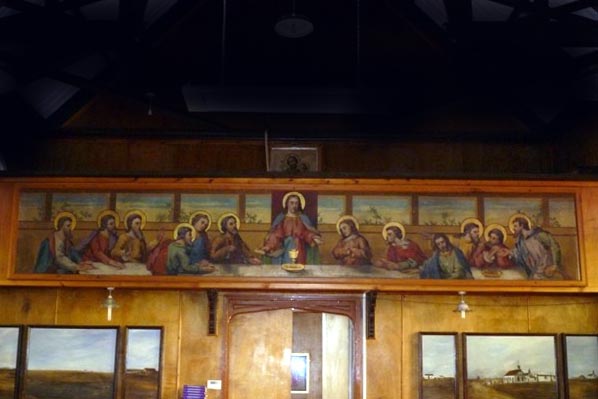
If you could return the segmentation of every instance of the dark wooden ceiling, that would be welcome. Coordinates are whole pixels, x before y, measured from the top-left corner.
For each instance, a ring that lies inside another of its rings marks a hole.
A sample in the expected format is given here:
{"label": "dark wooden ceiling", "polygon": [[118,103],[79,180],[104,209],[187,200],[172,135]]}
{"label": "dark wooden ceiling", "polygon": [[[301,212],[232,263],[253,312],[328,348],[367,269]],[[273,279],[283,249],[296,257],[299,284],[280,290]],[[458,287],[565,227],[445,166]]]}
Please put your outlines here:
{"label": "dark wooden ceiling", "polygon": [[[463,112],[490,109],[514,115],[532,136],[552,132],[581,104],[598,100],[598,0],[183,0],[0,0],[0,124],[14,132],[27,131],[53,132],[69,126],[69,120],[87,104],[100,98],[121,98],[148,108],[194,121],[192,129],[209,132],[259,131],[273,125],[283,129],[305,124],[329,126],[327,122],[342,119],[343,133],[400,131],[413,116],[424,118],[431,111],[460,106]],[[302,38],[282,38],[273,29],[278,19],[294,12],[313,22],[314,32]]]}

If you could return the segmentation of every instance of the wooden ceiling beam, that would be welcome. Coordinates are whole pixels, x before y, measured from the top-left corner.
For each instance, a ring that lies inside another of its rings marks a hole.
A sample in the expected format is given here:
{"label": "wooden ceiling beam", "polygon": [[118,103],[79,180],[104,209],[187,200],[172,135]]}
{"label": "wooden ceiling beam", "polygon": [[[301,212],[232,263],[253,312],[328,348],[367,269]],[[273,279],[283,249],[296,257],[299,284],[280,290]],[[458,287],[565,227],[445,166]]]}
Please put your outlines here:
{"label": "wooden ceiling beam", "polygon": [[578,17],[573,15],[558,21],[554,21],[543,24],[529,24],[521,23],[507,24],[500,22],[473,21],[470,35],[477,42],[482,44],[490,40],[494,43],[517,43],[519,46],[536,42],[545,47],[549,45],[560,47],[591,47],[598,46],[598,36],[596,33],[598,26],[595,22],[588,22],[586,18]]}
{"label": "wooden ceiling beam", "polygon": [[444,4],[447,14],[449,24],[467,24],[471,22],[473,18],[472,0],[444,0]]}
{"label": "wooden ceiling beam", "polygon": [[453,50],[454,44],[444,29],[437,24],[434,20],[411,1],[402,1],[384,0],[386,7],[392,12],[423,39],[432,48],[437,50],[442,53],[450,52]]}
{"label": "wooden ceiling beam", "polygon": [[444,0],[444,4],[447,14],[447,30],[455,37],[459,40],[462,40],[467,37],[473,18],[472,0]]}
{"label": "wooden ceiling beam", "polygon": [[70,10],[79,9],[88,5],[100,2],[104,0],[64,0],[62,1],[56,5],[57,9],[58,9],[62,11],[68,11]]}
{"label": "wooden ceiling beam", "polygon": [[550,8],[549,13],[551,17],[557,17],[564,14],[569,14],[586,8],[593,7],[598,7],[598,0],[579,0],[568,3],[555,7]]}
{"label": "wooden ceiling beam", "polygon": [[22,12],[46,12],[45,7],[32,3],[28,2],[24,0],[1,0],[0,5]]}
{"label": "wooden ceiling beam", "polygon": [[205,5],[209,0],[179,0],[162,16],[149,27],[143,34],[141,40],[147,45],[151,44],[157,46],[167,37],[172,34],[176,33],[176,29],[183,23],[195,15],[196,10]]}

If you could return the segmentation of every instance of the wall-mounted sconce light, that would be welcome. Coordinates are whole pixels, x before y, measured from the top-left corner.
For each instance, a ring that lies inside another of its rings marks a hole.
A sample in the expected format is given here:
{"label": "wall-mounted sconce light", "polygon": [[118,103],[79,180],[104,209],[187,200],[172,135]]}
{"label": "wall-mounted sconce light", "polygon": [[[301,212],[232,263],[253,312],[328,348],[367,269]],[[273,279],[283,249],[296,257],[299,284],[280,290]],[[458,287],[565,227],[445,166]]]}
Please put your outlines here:
{"label": "wall-mounted sconce light", "polygon": [[110,321],[112,320],[112,310],[119,307],[112,295],[112,293],[114,289],[114,287],[107,287],[108,292],[108,296],[105,301],[104,301],[102,306],[106,308],[107,310],[107,320]]}
{"label": "wall-mounted sconce light", "polygon": [[465,291],[459,291],[460,299],[460,301],[457,306],[454,312],[459,312],[462,319],[465,319],[466,315],[466,313],[470,312],[471,310],[469,306],[465,301],[464,297],[466,293]]}
{"label": "wall-mounted sconce light", "polygon": [[151,92],[147,92],[146,95],[146,96],[148,100],[148,107],[147,114],[148,116],[152,116],[153,115],[152,104],[153,106],[153,101],[155,97],[155,93]]}

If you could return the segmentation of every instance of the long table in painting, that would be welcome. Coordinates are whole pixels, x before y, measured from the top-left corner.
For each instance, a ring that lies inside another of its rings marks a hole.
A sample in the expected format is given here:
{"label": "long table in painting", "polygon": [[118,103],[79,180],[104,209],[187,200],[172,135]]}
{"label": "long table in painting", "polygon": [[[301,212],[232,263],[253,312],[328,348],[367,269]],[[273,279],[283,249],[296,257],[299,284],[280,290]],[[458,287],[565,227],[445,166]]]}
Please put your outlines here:
{"label": "long table in painting", "polygon": [[[222,277],[256,277],[293,278],[382,278],[405,279],[419,279],[419,273],[415,270],[410,273],[384,269],[372,266],[313,265],[307,265],[300,271],[287,271],[279,265],[264,264],[260,265],[232,264],[216,264],[214,272],[203,274],[182,274],[179,276]],[[125,269],[119,269],[102,263],[94,262],[94,269],[79,272],[85,275],[118,275],[151,276],[152,274],[143,263],[125,263]],[[506,269],[492,275],[484,274],[481,270],[473,268],[472,273],[475,280],[526,280],[527,276],[524,271],[518,268]]]}

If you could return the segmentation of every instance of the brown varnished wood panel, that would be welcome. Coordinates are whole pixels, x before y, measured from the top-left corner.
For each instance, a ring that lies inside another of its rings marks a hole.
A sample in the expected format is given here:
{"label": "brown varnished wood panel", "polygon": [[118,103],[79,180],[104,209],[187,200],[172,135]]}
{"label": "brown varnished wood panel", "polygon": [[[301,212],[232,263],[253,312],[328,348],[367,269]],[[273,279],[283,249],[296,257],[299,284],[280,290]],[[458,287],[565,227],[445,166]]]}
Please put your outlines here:
{"label": "brown varnished wood panel", "polygon": [[[547,333],[598,334],[598,297],[594,295],[533,294],[469,293],[465,297],[472,310],[463,321],[453,310],[460,299],[456,291],[448,293],[380,293],[377,298],[376,315],[376,339],[366,341],[367,386],[368,398],[417,399],[419,379],[417,368],[419,352],[417,337],[418,332],[495,333]],[[0,289],[0,324],[104,326],[145,326],[158,325],[164,328],[162,399],[179,397],[184,384],[204,383],[208,379],[222,379],[223,367],[222,349],[226,337],[220,329],[217,336],[207,336],[207,301],[205,292],[194,290],[178,290],[164,289],[142,290],[117,287],[113,294],[120,307],[114,311],[112,323],[106,321],[106,310],[100,306],[108,293],[101,287],[82,288],[4,287]],[[233,317],[231,341],[238,351],[235,360],[242,367],[261,367],[255,361],[256,357],[277,356],[286,345],[281,336],[292,336],[289,317],[286,312],[266,312],[241,313]],[[224,301],[220,297],[217,306],[219,326],[222,326]],[[219,391],[210,391],[210,398],[224,399]],[[245,293],[256,298],[263,292]],[[279,366],[274,361],[269,367],[276,370]],[[256,382],[241,381],[243,387]],[[239,378],[251,377],[241,371]],[[266,389],[265,387],[248,387],[253,390]],[[274,345],[266,340],[276,340]]]}
{"label": "brown varnished wood panel", "polygon": [[[180,338],[178,350],[180,367],[178,377],[179,388],[185,385],[205,385],[208,379],[215,380],[222,379],[221,361],[222,339],[221,335],[212,336],[208,335],[208,302],[206,292],[198,290],[181,291]],[[222,314],[221,298],[217,305],[217,321],[221,320]],[[220,391],[210,391],[209,395],[211,399],[220,399]],[[177,397],[181,397],[183,391],[179,390]]]}
{"label": "brown varnished wood panel", "polygon": [[0,289],[0,323],[5,324],[45,324],[52,325],[56,323],[59,306],[58,295],[60,290],[55,288],[30,288],[4,288]]}
{"label": "brown varnished wood panel", "polygon": [[[192,175],[196,173],[225,172],[228,177],[248,172],[266,173],[265,141],[257,139],[228,139],[216,138],[168,137],[161,135],[116,136],[108,131],[106,136],[86,135],[39,140],[31,149],[33,155],[27,170],[73,174],[119,174]],[[322,150],[322,170],[330,174],[353,174],[374,176],[378,174],[410,174],[446,176],[453,174],[508,174],[525,173],[547,174],[555,172],[555,163],[559,158],[552,152],[551,143],[524,143],[510,140],[504,143],[479,141],[461,142],[446,140],[379,140],[375,142],[364,140],[348,140],[339,145],[335,141],[313,140],[300,145],[319,146]],[[591,161],[590,152],[586,151],[582,155],[586,163]],[[151,128],[152,133],[160,129],[160,120],[156,119],[156,125]],[[154,150],[159,146],[163,151]],[[174,129],[170,125],[166,130]]]}
{"label": "brown varnished wood panel", "polygon": [[229,327],[230,335],[229,353],[230,357],[229,368],[228,399],[259,398],[290,398],[291,381],[288,372],[290,355],[289,351],[292,346],[292,309],[283,309],[247,314],[239,314],[232,319]]}
{"label": "brown varnished wood panel", "polygon": [[378,294],[376,302],[376,339],[366,341],[367,386],[368,398],[401,398],[403,377],[402,372],[404,365],[401,360],[403,356],[403,311],[400,295],[392,295]]}
{"label": "brown varnished wood panel", "polygon": [[598,297],[594,296],[580,296],[576,297],[540,295],[529,297],[529,320],[530,330],[535,332],[550,333],[556,331],[569,334],[594,334],[598,332]]}

